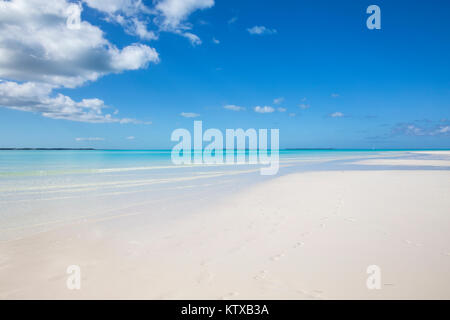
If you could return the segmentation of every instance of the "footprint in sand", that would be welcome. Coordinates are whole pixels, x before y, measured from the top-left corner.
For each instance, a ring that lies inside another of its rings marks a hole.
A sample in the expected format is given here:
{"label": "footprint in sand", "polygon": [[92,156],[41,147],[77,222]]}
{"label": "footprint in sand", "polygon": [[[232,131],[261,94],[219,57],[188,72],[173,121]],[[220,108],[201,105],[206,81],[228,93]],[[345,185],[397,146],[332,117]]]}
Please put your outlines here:
{"label": "footprint in sand", "polygon": [[304,246],[304,242],[298,241],[300,242],[295,243],[293,247],[294,248],[296,248]]}
{"label": "footprint in sand", "polygon": [[275,256],[271,257],[272,262],[273,261],[277,261],[286,255],[284,253],[280,253],[282,254],[279,254]]}
{"label": "footprint in sand", "polygon": [[268,272],[267,270],[263,270],[259,272],[260,273],[255,276],[254,277],[255,280],[264,280],[267,276]]}
{"label": "footprint in sand", "polygon": [[340,209],[344,203],[343,199],[340,199],[334,210],[334,214],[337,215]]}
{"label": "footprint in sand", "polygon": [[307,290],[300,289],[296,291],[298,294],[302,294],[303,295],[307,298],[316,299],[323,299],[323,295],[322,297],[323,292],[318,290],[314,290],[311,292],[305,291]]}
{"label": "footprint in sand", "polygon": [[221,297],[222,300],[225,300],[232,299],[238,296],[240,294],[237,292],[231,292],[227,294],[226,295]]}
{"label": "footprint in sand", "polygon": [[319,290],[313,290],[312,295],[314,298],[318,299],[322,299],[323,297],[323,291]]}

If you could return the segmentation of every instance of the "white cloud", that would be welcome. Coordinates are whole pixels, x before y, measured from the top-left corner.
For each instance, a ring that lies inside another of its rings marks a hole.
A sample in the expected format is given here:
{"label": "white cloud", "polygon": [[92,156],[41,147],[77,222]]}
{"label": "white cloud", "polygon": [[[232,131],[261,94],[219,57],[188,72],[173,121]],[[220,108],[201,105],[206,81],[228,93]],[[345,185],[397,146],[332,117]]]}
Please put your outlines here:
{"label": "white cloud", "polygon": [[132,18],[131,20],[132,24],[126,24],[125,22],[125,29],[128,33],[137,35],[140,38],[144,40],[154,40],[158,39],[158,37],[154,31],[152,31],[148,30],[146,23],[142,21],[137,18]]}
{"label": "white cloud", "polygon": [[332,113],[328,116],[335,118],[339,117],[343,117],[345,115],[341,112],[336,112]]}
{"label": "white cloud", "polygon": [[69,97],[61,94],[51,97],[52,85],[32,82],[27,82],[20,84],[13,82],[0,80],[0,105],[11,109],[38,113],[47,118],[69,120],[73,121],[93,123],[150,124],[150,123],[128,118],[117,118],[109,113],[104,113],[103,110],[108,108],[102,100],[96,98],[86,99],[76,102]]}
{"label": "white cloud", "polygon": [[336,98],[340,96],[339,95],[338,93],[332,93],[331,96],[332,98]]}
{"label": "white cloud", "polygon": [[256,106],[254,109],[255,112],[260,113],[271,113],[275,111],[275,109],[274,108],[270,106],[266,106],[262,107],[260,106]]}
{"label": "white cloud", "polygon": [[288,110],[286,108],[280,107],[276,109],[278,110],[276,111],[281,112],[285,112]]}
{"label": "white cloud", "polygon": [[153,20],[159,28],[161,30],[179,34],[188,39],[189,39],[192,45],[200,45],[202,42],[199,37],[191,32],[187,31],[192,29],[191,25],[184,22],[191,13],[197,10],[201,10],[211,8],[214,4],[214,0],[156,0],[154,10],[156,15]]}
{"label": "white cloud", "polygon": [[215,44],[220,44],[220,41],[213,37],[212,42]]}
{"label": "white cloud", "polygon": [[[159,55],[155,49],[143,44],[135,43],[119,48],[108,40],[102,30],[77,16],[75,27],[70,27],[69,20],[73,18],[73,13],[81,13],[83,7],[68,0],[13,0],[0,2],[0,106],[23,111],[35,112],[49,118],[96,123],[151,123],[128,118],[117,118],[118,109],[110,113],[104,112],[108,108],[101,99],[95,98],[76,101],[55,91],[61,88],[75,88],[109,74],[145,68],[151,63],[159,63]],[[177,33],[189,39],[194,46],[201,43],[200,37],[188,31],[192,26],[184,21],[194,10],[210,8],[214,5],[214,0],[156,0],[148,7],[140,0],[82,0],[84,4],[105,14],[105,21],[121,24],[126,32],[147,40],[157,39],[157,32],[164,30]],[[157,30],[149,30],[150,21]],[[69,10],[75,6],[77,10]]]}
{"label": "white cloud", "polygon": [[214,4],[214,0],[159,0],[156,4],[155,9],[160,13],[162,17],[161,25],[166,29],[183,29],[188,27],[181,24],[193,11],[211,8]]}
{"label": "white cloud", "polygon": [[202,42],[200,38],[196,35],[192,33],[188,32],[183,32],[185,33],[181,33],[181,35],[190,40],[191,44],[195,46],[196,45],[200,45]]}
{"label": "white cloud", "polygon": [[244,111],[245,109],[244,107],[233,105],[225,105],[224,108],[228,110],[237,111]]}
{"label": "white cloud", "polygon": [[[121,25],[127,33],[137,36],[144,40],[156,40],[160,31],[172,32],[189,39],[194,46],[202,43],[199,37],[188,31],[192,29],[192,25],[185,21],[191,13],[197,10],[207,9],[214,6],[214,0],[154,0],[150,7],[145,5],[142,0],[83,0],[88,6],[106,14],[108,21],[117,23]],[[156,30],[149,30],[150,25]]]}
{"label": "white cloud", "polygon": [[418,126],[414,124],[408,123],[400,123],[395,126],[392,130],[392,134],[396,135],[397,134],[401,134],[413,136],[417,136],[434,135],[435,131],[435,130],[432,131],[423,127]]}
{"label": "white cloud", "polygon": [[289,113],[289,117],[294,117],[297,115],[294,113]]}
{"label": "white cloud", "polygon": [[149,46],[133,44],[120,50],[106,39],[102,30],[85,21],[81,21],[79,29],[68,28],[66,24],[68,16],[66,11],[71,4],[65,0],[55,0],[50,2],[35,0],[14,0],[10,2],[1,1],[0,18],[0,77],[8,80],[42,82],[71,88],[81,85],[87,81],[94,81],[106,74],[138,69],[146,67],[150,62],[157,63],[159,59],[157,51]]}
{"label": "white cloud", "polygon": [[104,138],[96,137],[78,137],[80,138],[76,138],[74,139],[78,142],[85,141],[101,141],[105,140]]}
{"label": "white cloud", "polygon": [[113,66],[117,71],[128,70],[136,70],[146,66],[149,61],[155,62],[159,62],[158,52],[154,49],[142,44],[135,44],[126,47],[120,51],[115,48],[112,57]]}
{"label": "white cloud", "polygon": [[437,122],[429,120],[417,120],[412,123],[399,123],[394,126],[391,133],[393,135],[400,135],[417,136],[429,136],[450,135],[450,126],[448,120],[444,120],[440,122]]}
{"label": "white cloud", "polygon": [[115,22],[121,25],[128,34],[137,36],[144,40],[154,40],[158,39],[158,35],[153,31],[148,29],[147,20],[144,15],[147,14],[151,14],[152,10],[144,5],[141,0],[83,0],[83,2],[90,7],[106,14],[107,16],[106,20],[110,22]]}
{"label": "white cloud", "polygon": [[128,140],[133,140],[136,138],[133,136],[129,136],[125,138]]}
{"label": "white cloud", "polygon": [[284,101],[284,97],[278,97],[280,98],[275,98],[273,101],[274,104],[280,104]]}
{"label": "white cloud", "polygon": [[114,14],[118,12],[123,12],[129,15],[135,14],[141,11],[146,9],[145,5],[143,4],[141,0],[83,0],[87,5],[100,11],[111,14]]}
{"label": "white cloud", "polygon": [[262,35],[267,34],[265,35],[276,34],[277,32],[277,30],[273,29],[269,29],[264,26],[255,26],[251,28],[248,28],[247,30],[248,32],[253,35]]}
{"label": "white cloud", "polygon": [[142,44],[133,44],[120,49],[106,39],[102,30],[86,21],[81,20],[77,27],[68,27],[69,9],[75,5],[67,0],[54,0],[50,2],[37,0],[0,1],[0,106],[23,111],[35,112],[49,118],[96,123],[100,122],[143,123],[137,120],[127,118],[119,119],[102,112],[106,107],[101,99],[83,99],[77,103],[67,96],[52,92],[61,87],[74,88],[110,73],[119,73],[129,70],[135,70],[147,67],[149,63],[159,63],[159,56],[155,49]]}
{"label": "white cloud", "polygon": [[450,126],[443,126],[445,127],[440,127],[438,130],[439,133],[450,133]]}
{"label": "white cloud", "polygon": [[186,118],[194,118],[200,116],[200,115],[196,113],[186,112],[182,112],[180,115]]}

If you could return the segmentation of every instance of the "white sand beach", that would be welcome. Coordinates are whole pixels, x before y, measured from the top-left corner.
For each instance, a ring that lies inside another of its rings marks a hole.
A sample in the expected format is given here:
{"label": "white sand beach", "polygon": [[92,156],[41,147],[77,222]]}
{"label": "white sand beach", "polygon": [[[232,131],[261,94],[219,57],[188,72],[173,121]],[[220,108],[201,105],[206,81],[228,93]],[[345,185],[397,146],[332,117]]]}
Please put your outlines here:
{"label": "white sand beach", "polygon": [[[297,308],[297,303],[264,305],[263,300],[450,299],[450,1],[332,1],[120,0],[0,0],[0,300],[173,300],[147,312],[151,320],[159,310],[168,318],[234,315],[241,319],[244,314],[273,316]],[[203,307],[200,300],[241,300],[237,303],[209,303]]]}
{"label": "white sand beach", "polygon": [[[262,182],[230,195],[208,199],[208,204],[187,214],[157,221],[147,214],[155,206],[147,205],[138,210],[129,210],[110,216],[91,218],[47,231],[0,243],[0,299],[27,298],[62,299],[324,299],[450,299],[450,170],[336,170],[293,173]],[[82,277],[81,290],[68,290],[66,286],[68,265],[80,265]],[[376,264],[381,269],[381,289],[368,290],[366,267]]]}
{"label": "white sand beach", "polygon": [[353,163],[356,164],[365,165],[388,166],[411,166],[418,167],[422,166],[441,167],[446,167],[450,166],[450,162],[445,160],[432,160],[410,159],[372,159],[368,160],[362,160]]}

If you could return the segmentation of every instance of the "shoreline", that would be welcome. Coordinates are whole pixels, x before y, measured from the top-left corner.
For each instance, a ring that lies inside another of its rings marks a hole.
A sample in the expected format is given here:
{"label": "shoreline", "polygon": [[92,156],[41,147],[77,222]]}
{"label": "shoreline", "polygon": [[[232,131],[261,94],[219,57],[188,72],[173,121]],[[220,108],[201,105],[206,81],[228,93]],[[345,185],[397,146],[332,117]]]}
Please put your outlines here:
{"label": "shoreline", "polygon": [[[449,206],[450,174],[448,170],[425,171],[421,170],[394,171],[353,171],[349,170],[293,173],[259,183],[190,214],[160,221],[156,224],[146,213],[144,206],[138,215],[132,212],[116,217],[108,217],[0,244],[0,298],[5,299],[29,298],[90,299],[349,299],[449,299],[450,240],[448,236],[450,229]],[[367,265],[380,264],[383,277],[383,290],[368,290],[365,285]],[[65,286],[67,265],[79,264],[82,271],[82,290],[70,291]]]}

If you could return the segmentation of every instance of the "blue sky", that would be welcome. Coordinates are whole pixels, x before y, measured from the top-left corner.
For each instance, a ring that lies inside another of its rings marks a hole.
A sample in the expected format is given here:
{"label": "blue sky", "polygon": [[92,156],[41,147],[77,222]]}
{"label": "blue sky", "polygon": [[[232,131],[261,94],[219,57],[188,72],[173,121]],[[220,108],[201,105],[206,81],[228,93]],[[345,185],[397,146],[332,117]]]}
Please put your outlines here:
{"label": "blue sky", "polygon": [[[55,8],[42,7],[43,0],[14,0],[10,2],[0,1],[0,147],[81,147],[134,149],[171,148],[170,133],[177,128],[192,129],[194,120],[202,120],[204,128],[280,128],[280,147],[389,148],[450,148],[450,30],[448,19],[449,1],[354,1],[305,1],[163,0],[159,1],[115,0],[87,0],[81,3],[81,30],[66,30],[68,0],[54,0]],[[381,30],[368,30],[366,8],[373,3],[381,8]],[[16,19],[8,19],[13,13]]]}

